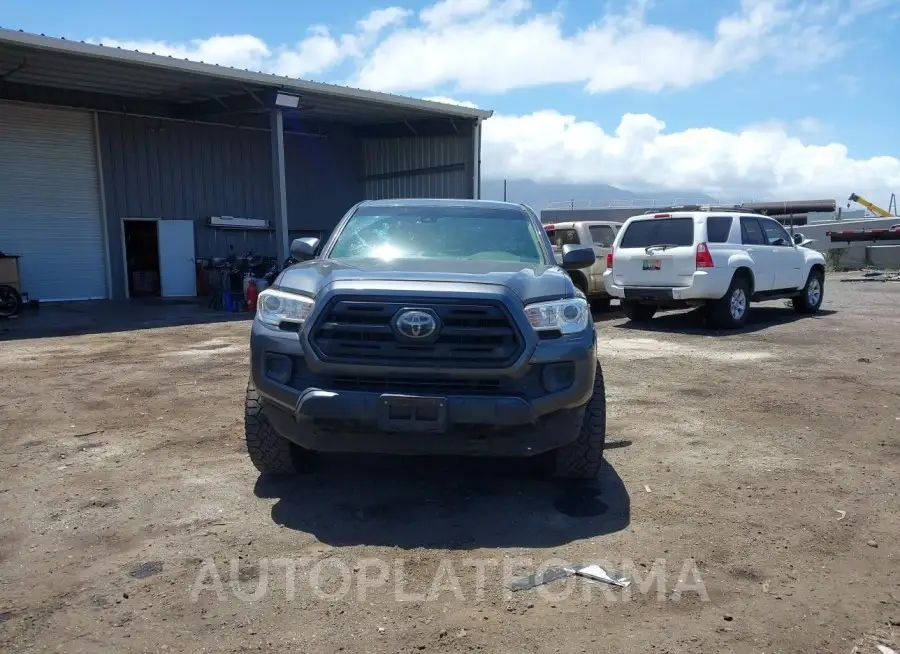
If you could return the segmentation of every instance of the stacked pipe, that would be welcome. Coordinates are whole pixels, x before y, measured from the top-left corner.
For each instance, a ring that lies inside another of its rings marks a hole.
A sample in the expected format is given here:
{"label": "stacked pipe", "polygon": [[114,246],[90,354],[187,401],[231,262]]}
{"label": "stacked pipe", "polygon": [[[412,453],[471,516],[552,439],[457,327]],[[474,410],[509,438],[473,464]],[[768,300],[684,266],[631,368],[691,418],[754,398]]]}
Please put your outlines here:
{"label": "stacked pipe", "polygon": [[773,217],[780,216],[786,216],[813,213],[826,213],[836,211],[837,206],[836,201],[832,200],[821,200],[769,202],[745,203],[741,205],[745,208],[755,210]]}

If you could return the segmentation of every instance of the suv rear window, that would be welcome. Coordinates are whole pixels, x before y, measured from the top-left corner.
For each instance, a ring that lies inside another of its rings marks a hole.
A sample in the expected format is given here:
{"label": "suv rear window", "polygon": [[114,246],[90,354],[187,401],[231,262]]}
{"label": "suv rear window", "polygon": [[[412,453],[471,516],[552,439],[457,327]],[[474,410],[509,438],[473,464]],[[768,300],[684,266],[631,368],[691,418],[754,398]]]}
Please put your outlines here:
{"label": "suv rear window", "polygon": [[707,218],[707,238],[709,243],[725,243],[728,239],[732,224],[732,217],[728,216],[711,216]]}
{"label": "suv rear window", "polygon": [[694,241],[694,223],[692,218],[654,218],[635,221],[628,226],[623,236],[619,247],[626,248],[643,248],[653,245],[692,246]]}
{"label": "suv rear window", "polygon": [[565,245],[580,245],[580,240],[577,230],[573,228],[569,228],[567,229],[555,229],[545,230],[551,242],[554,247],[561,248]]}

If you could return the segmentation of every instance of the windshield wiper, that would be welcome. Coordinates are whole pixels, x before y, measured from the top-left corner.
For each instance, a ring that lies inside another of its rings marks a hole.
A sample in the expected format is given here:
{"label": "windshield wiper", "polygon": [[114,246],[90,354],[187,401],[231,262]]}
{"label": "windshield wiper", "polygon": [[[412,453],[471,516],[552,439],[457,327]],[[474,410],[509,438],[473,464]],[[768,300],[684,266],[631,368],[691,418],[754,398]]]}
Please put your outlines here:
{"label": "windshield wiper", "polygon": [[670,247],[678,247],[678,244],[674,244],[668,243],[670,244],[658,244],[647,246],[644,251],[650,254],[652,249],[660,249],[660,248],[664,250]]}

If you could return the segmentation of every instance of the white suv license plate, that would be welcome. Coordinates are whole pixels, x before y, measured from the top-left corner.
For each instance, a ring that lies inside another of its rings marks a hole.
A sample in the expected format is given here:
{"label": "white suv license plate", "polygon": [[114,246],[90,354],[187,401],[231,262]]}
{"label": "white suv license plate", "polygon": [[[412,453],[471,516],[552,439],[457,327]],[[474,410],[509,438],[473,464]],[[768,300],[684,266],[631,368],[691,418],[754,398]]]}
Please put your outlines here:
{"label": "white suv license plate", "polygon": [[661,261],[657,259],[650,259],[648,260],[643,260],[642,265],[642,269],[646,271],[659,271],[661,268]]}

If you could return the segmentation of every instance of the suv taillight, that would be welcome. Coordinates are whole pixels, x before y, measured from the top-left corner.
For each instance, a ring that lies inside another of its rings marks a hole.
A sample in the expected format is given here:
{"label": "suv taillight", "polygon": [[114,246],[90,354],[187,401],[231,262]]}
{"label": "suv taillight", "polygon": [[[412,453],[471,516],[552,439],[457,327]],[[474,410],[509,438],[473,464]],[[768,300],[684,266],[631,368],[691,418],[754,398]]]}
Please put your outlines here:
{"label": "suv taillight", "polygon": [[714,267],[714,263],[708,247],[706,243],[698,243],[696,250],[696,269],[705,268],[710,268]]}
{"label": "suv taillight", "polygon": [[612,251],[611,251],[607,253],[606,258],[606,265],[607,269],[611,269],[613,265],[613,255]]}

